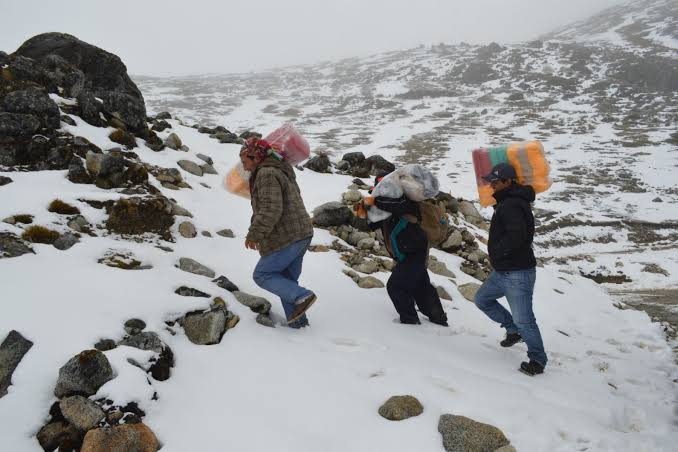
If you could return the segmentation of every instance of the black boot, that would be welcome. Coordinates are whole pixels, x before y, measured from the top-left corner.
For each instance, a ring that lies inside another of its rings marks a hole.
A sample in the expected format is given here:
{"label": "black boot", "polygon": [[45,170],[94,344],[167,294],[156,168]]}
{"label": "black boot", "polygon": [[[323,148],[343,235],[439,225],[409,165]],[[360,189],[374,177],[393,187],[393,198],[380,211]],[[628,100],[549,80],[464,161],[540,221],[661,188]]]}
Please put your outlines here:
{"label": "black boot", "polygon": [[522,341],[522,336],[518,333],[507,333],[506,338],[499,343],[503,347],[511,347],[517,343]]}
{"label": "black boot", "polygon": [[522,362],[519,370],[529,376],[533,376],[544,373],[544,366],[536,361],[531,360],[528,362]]}

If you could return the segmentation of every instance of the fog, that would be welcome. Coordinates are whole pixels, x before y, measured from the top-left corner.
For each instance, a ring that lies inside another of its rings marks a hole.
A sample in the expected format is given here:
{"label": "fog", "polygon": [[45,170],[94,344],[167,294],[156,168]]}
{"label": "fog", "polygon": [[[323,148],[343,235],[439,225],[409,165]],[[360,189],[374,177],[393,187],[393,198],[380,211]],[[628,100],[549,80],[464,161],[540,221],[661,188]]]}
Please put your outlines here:
{"label": "fog", "polygon": [[11,53],[30,37],[48,31],[66,32],[121,56],[132,75],[168,75],[242,72],[356,56],[364,56],[385,51],[410,48],[423,44],[470,42],[475,43],[501,42],[508,43],[530,40],[624,1],[620,0],[427,0],[408,1],[400,0],[261,0],[235,1],[119,0],[113,3],[90,0],[0,0],[0,50]]}

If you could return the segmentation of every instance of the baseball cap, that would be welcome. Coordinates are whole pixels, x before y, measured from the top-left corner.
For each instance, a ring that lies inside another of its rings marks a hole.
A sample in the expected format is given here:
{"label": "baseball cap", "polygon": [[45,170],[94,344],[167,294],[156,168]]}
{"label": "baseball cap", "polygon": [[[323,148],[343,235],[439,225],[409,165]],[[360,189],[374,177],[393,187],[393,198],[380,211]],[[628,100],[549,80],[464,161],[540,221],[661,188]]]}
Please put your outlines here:
{"label": "baseball cap", "polygon": [[510,180],[517,179],[517,175],[515,170],[510,164],[506,163],[499,163],[493,167],[490,173],[482,177],[485,181],[490,182],[501,180],[512,179]]}

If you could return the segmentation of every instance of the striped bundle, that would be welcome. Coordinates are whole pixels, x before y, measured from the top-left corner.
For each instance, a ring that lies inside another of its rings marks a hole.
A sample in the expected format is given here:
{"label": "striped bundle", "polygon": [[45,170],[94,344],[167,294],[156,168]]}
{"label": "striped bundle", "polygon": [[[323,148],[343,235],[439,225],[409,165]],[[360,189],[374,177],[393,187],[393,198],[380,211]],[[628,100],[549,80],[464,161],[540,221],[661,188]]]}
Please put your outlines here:
{"label": "striped bundle", "polygon": [[545,157],[542,143],[537,141],[516,143],[490,148],[477,149],[472,152],[472,156],[481,206],[485,207],[495,204],[496,200],[492,197],[493,191],[489,184],[482,177],[488,174],[494,166],[500,163],[509,163],[516,171],[519,183],[532,186],[536,193],[540,193],[549,189],[552,183],[549,174],[549,165]]}

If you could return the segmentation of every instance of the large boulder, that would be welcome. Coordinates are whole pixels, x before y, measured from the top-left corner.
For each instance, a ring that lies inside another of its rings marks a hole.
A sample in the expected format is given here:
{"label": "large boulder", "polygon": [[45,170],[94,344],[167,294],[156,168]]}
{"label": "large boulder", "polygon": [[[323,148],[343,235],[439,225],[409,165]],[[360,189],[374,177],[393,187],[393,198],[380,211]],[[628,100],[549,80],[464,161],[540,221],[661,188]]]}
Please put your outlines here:
{"label": "large boulder", "polygon": [[491,425],[478,422],[466,417],[446,414],[440,417],[438,426],[438,430],[441,434],[443,439],[443,446],[447,452],[469,452],[484,451],[493,452],[511,443],[505,436],[502,431]]}
{"label": "large boulder", "polygon": [[103,109],[110,116],[117,117],[130,127],[132,131],[139,132],[147,129],[145,104],[142,94],[128,75],[126,67],[118,57],[97,47],[82,41],[71,35],[60,33],[45,33],[33,37],[20,46],[14,55],[29,58],[38,61],[43,60],[52,55],[57,55],[84,74],[84,89],[92,92],[95,97],[101,98],[104,102]]}
{"label": "large boulder", "polygon": [[0,399],[8,393],[8,388],[11,384],[11,380],[13,373],[25,355],[33,345],[33,342],[24,338],[21,334],[16,331],[12,330],[0,345]]}
{"label": "large boulder", "polygon": [[38,118],[42,127],[49,129],[57,129],[60,125],[60,112],[58,106],[48,95],[44,90],[37,88],[30,88],[23,90],[14,91],[6,95],[3,101],[2,109],[9,113],[26,114],[30,114]]}
{"label": "large boulder", "polygon": [[157,438],[151,429],[142,423],[120,425],[109,428],[100,428],[88,431],[83,441],[81,452],[111,452],[115,451],[136,452],[154,452],[161,448]]}
{"label": "large boulder", "polygon": [[59,371],[59,375],[54,393],[59,398],[72,395],[80,395],[89,396],[95,394],[100,387],[107,382],[113,379],[113,372],[110,363],[104,354],[97,350],[86,350],[70,359]]}
{"label": "large boulder", "polygon": [[323,227],[338,226],[349,223],[353,216],[352,212],[346,206],[339,202],[328,202],[314,209],[313,214],[313,222],[316,226]]}

